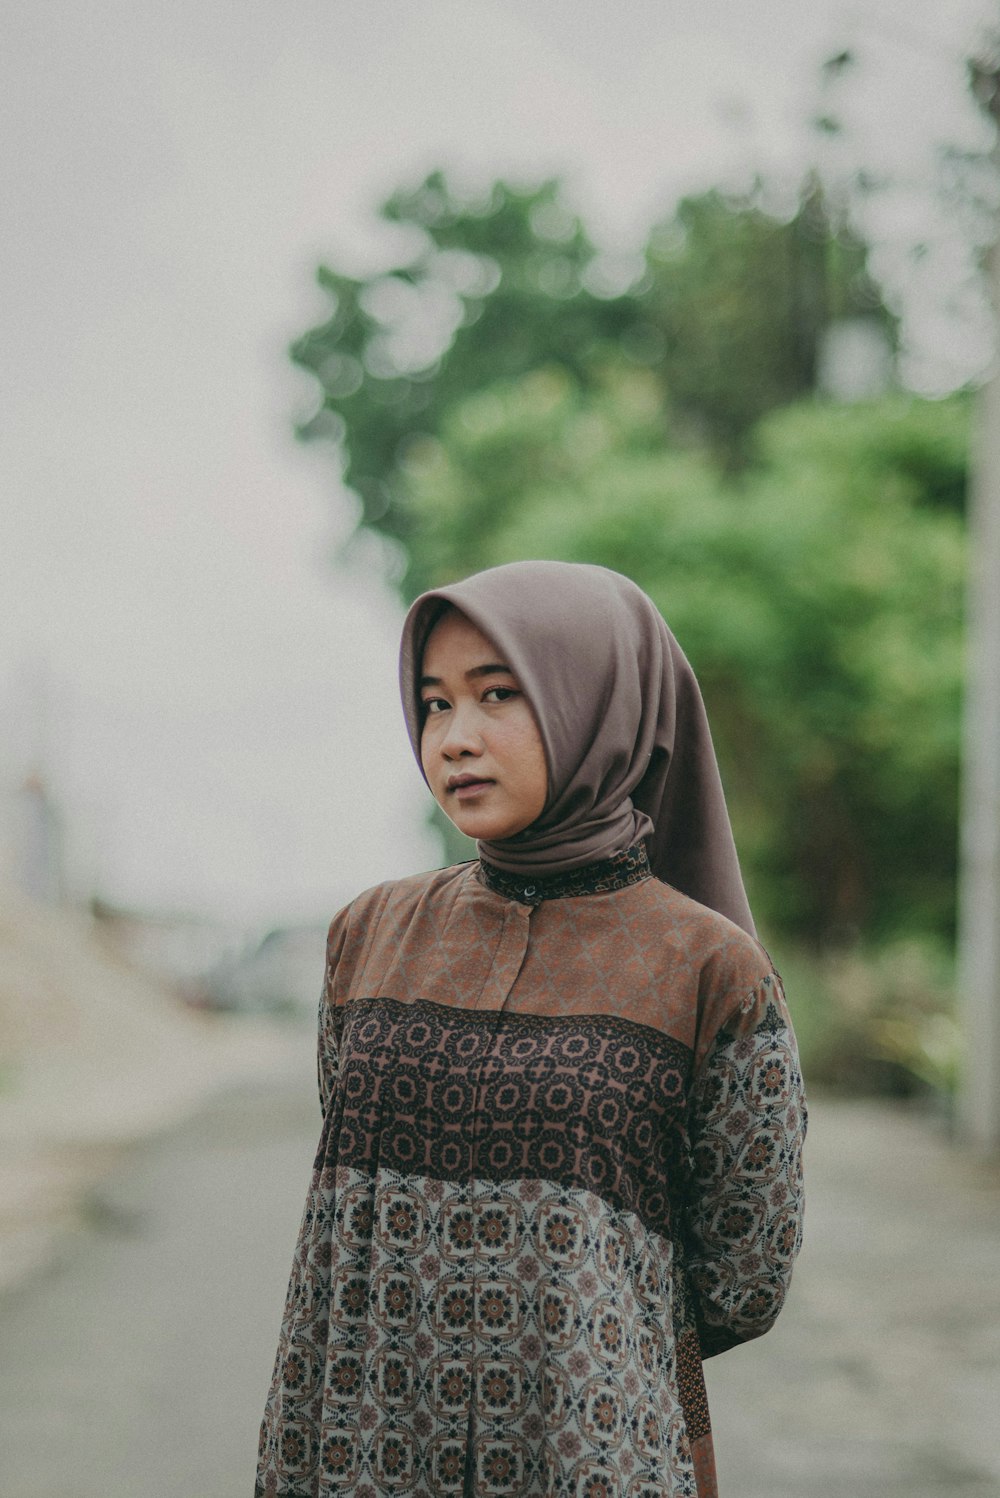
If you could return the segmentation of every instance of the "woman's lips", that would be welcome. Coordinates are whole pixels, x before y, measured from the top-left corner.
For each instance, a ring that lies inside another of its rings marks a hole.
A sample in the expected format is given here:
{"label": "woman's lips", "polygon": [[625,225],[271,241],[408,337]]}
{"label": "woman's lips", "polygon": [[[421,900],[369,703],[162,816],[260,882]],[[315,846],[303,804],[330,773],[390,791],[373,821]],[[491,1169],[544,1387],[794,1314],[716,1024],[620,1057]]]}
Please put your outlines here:
{"label": "woman's lips", "polygon": [[469,799],[489,788],[494,782],[488,779],[476,779],[458,782],[448,787],[449,792],[460,800]]}

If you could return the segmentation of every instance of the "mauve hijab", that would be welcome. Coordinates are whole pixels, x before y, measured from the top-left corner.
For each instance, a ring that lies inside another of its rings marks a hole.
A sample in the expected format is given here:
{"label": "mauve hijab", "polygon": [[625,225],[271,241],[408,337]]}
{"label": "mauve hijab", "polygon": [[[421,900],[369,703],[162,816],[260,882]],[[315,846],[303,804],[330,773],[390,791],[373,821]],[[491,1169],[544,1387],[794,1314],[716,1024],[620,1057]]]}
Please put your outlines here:
{"label": "mauve hijab", "polygon": [[510,839],[477,844],[481,858],[513,875],[540,876],[565,872],[614,855],[644,838],[653,874],[754,934],[704,705],[694,672],[652,601],[628,577],[594,565],[529,560],[499,566],[421,595],[411,606],[404,624],[400,657],[400,684],[409,737],[419,765],[421,728],[420,665],[428,636],[447,604],[461,611],[497,648],[518,679],[537,720],[549,768],[549,795],[543,812],[531,826]]}

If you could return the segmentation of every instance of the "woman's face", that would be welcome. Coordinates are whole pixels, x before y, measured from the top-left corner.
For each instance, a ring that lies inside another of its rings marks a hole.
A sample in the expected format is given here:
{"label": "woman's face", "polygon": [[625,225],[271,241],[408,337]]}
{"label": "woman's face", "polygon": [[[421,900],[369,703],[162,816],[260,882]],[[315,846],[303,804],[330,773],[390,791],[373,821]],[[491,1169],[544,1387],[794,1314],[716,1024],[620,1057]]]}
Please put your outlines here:
{"label": "woman's face", "polygon": [[496,647],[461,613],[451,608],[433,628],[424,651],[420,687],[423,710],[421,764],[435,798],[451,821],[470,838],[492,841],[508,838],[528,827],[542,812],[548,795],[548,776],[544,750],[534,715],[515,677]]}

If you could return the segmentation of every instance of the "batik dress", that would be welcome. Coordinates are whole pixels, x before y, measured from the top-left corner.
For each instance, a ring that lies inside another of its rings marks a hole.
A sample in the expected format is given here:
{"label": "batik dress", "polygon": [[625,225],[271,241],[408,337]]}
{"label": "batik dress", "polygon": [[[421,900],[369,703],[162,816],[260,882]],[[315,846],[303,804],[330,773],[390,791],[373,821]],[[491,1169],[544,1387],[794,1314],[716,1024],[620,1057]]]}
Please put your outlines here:
{"label": "batik dress", "polygon": [[711,1497],[717,1490],[701,1359],[767,1331],[781,1308],[800,1241],[804,1109],[795,1043],[779,980],[761,946],[732,923],[652,877],[642,846],[573,874],[524,882],[478,862],[380,886],[361,896],[332,922],[320,1019],[319,1078],[324,1122],[295,1254],[260,1442],[256,1498],[565,1495],[572,1498]]}

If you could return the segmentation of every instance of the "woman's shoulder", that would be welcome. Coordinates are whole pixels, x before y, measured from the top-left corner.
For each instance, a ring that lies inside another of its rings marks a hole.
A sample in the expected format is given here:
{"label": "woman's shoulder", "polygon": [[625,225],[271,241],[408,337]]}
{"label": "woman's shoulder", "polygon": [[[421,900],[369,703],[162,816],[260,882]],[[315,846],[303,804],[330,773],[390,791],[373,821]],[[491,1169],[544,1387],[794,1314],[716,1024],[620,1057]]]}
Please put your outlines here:
{"label": "woman's shoulder", "polygon": [[766,949],[757,938],[720,913],[661,883],[657,896],[664,910],[669,912],[674,939],[686,943],[689,958],[697,967],[698,1019],[695,1047],[695,1069],[700,1072],[712,1047],[722,1035],[738,1040],[758,1034],[769,1036],[780,1030],[792,1033],[782,982]]}
{"label": "woman's shoulder", "polygon": [[650,879],[650,897],[656,901],[671,941],[682,947],[691,963],[701,972],[703,985],[729,990],[754,988],[775,972],[771,958],[759,940],[720,912],[706,906],[659,879]]}
{"label": "woman's shoulder", "polygon": [[409,928],[421,904],[453,901],[473,865],[460,864],[395,880],[384,881],[365,890],[336,912],[329,926],[327,941],[326,968],[328,985],[337,973],[339,982],[345,982],[370,949],[378,931],[388,940]]}
{"label": "woman's shoulder", "polygon": [[365,921],[388,908],[412,906],[439,895],[444,898],[456,895],[474,873],[475,862],[465,862],[379,883],[361,892],[334,916],[334,924],[360,919]]}

